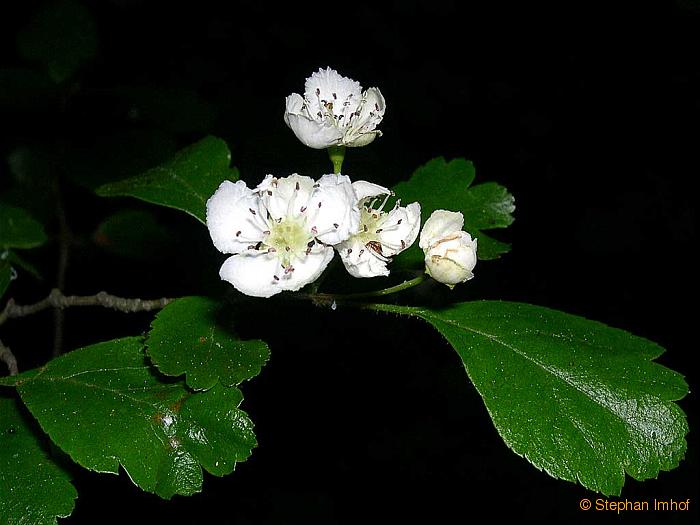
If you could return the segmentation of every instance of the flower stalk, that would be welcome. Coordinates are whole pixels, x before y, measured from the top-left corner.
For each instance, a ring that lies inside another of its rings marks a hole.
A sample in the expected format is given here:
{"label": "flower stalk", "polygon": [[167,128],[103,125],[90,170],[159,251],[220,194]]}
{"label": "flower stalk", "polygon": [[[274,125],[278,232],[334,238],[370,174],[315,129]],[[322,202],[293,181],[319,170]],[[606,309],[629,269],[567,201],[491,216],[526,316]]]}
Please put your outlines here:
{"label": "flower stalk", "polygon": [[327,151],[330,159],[333,165],[333,173],[340,175],[342,166],[344,160],[344,156],[346,147],[343,145],[338,146],[330,146]]}

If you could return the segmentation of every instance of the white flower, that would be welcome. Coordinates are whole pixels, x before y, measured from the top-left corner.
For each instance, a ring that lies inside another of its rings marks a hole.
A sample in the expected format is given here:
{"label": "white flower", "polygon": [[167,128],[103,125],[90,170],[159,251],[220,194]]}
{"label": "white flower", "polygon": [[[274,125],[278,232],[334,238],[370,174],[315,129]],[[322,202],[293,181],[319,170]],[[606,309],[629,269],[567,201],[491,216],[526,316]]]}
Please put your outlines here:
{"label": "white flower", "polygon": [[306,80],[304,96],[294,93],[287,97],[284,119],[300,141],[311,148],[320,149],[336,146],[358,147],[367,145],[382,134],[374,128],[382,121],[385,110],[385,101],[378,88],[370,88],[364,92],[358,82],[342,76],[332,69],[328,68],[314,73]]}
{"label": "white flower", "polygon": [[[336,248],[348,272],[355,277],[372,277],[390,275],[386,264],[391,262],[391,258],[411,246],[417,237],[420,227],[420,206],[417,202],[401,208],[399,201],[390,212],[382,211],[391,190],[365,181],[356,181],[353,185],[361,212],[359,231],[344,242],[338,244]],[[379,194],[387,196],[378,208],[373,208]]]}
{"label": "white flower", "polygon": [[260,297],[268,297],[286,290],[295,291],[317,279],[333,257],[333,245],[345,240],[358,229],[360,214],[352,184],[347,176],[336,174],[323,175],[315,184],[311,178],[295,174],[277,179],[269,174],[256,189],[249,189],[243,181],[222,183],[207,203],[207,225],[215,247],[222,252],[232,254],[224,263],[220,270],[220,276],[244,294]]}
{"label": "white flower", "polygon": [[462,213],[443,210],[436,210],[426,222],[420,236],[419,245],[424,250],[426,269],[427,273],[436,280],[447,285],[451,288],[455,285],[473,278],[473,270],[477,261],[477,239],[472,239],[468,232],[461,231],[464,224],[464,219]]}

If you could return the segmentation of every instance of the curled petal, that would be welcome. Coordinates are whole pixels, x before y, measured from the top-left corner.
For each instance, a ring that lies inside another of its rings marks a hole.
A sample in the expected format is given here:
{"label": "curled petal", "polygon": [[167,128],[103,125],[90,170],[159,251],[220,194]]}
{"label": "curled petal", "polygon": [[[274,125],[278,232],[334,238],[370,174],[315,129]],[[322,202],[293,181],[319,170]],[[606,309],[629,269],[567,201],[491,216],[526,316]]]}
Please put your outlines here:
{"label": "curled petal", "polygon": [[419,245],[421,249],[426,250],[437,241],[451,233],[460,231],[464,224],[464,219],[462,213],[443,210],[435,210],[425,223],[422,231],[420,235]]}
{"label": "curled petal", "polygon": [[257,242],[263,238],[263,232],[266,228],[260,207],[259,200],[253,191],[249,189],[243,181],[231,182],[225,180],[207,202],[206,220],[210,235],[216,248],[223,253],[237,253],[245,250],[251,242]]}
{"label": "curled petal", "polygon": [[307,146],[316,149],[324,149],[340,143],[343,135],[333,122],[325,120],[320,122],[309,118],[303,115],[285,114],[285,121],[292,130],[299,140]]}
{"label": "curled petal", "polygon": [[351,276],[358,278],[368,278],[380,276],[386,276],[390,273],[387,267],[388,259],[378,254],[372,249],[362,244],[359,240],[352,239],[335,246],[346,269]]}
{"label": "curled petal", "polygon": [[357,203],[357,199],[351,183],[349,177],[339,174],[326,174],[319,179],[316,190],[309,202],[309,225],[317,230],[316,238],[325,244],[334,245],[347,239],[358,230],[360,219],[360,211]]}
{"label": "curled petal", "polygon": [[401,252],[411,246],[415,241],[418,235],[420,228],[420,204],[416,202],[410,204],[406,207],[397,207],[388,214],[382,225],[382,230],[379,237],[384,249],[384,255],[391,257]]}
{"label": "curled petal", "polygon": [[358,202],[360,203],[366,199],[379,196],[380,195],[390,195],[394,193],[389,189],[379,185],[365,181],[356,181],[352,183]]}
{"label": "curled petal", "polygon": [[385,100],[378,88],[369,88],[363,95],[363,102],[361,106],[360,114],[347,129],[343,141],[348,147],[362,147],[372,142],[377,136],[381,136],[381,131],[375,129],[382,121],[386,107]]}

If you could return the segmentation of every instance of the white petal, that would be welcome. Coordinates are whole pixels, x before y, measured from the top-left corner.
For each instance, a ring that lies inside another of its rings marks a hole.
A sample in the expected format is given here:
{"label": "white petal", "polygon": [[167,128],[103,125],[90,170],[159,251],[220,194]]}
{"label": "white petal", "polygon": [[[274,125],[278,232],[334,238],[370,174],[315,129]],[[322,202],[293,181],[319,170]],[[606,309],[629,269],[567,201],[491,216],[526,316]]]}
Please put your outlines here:
{"label": "white petal", "polygon": [[343,143],[350,147],[359,147],[364,146],[373,141],[376,136],[381,136],[381,132],[375,129],[378,124],[382,121],[386,107],[385,100],[378,88],[369,88],[363,95],[363,102],[361,106],[360,114],[347,129],[343,138]]}
{"label": "white petal", "polygon": [[425,223],[420,236],[419,247],[425,250],[433,243],[450,234],[461,230],[464,224],[464,219],[462,213],[443,210],[435,210]]}
{"label": "white petal", "polygon": [[293,174],[289,176],[278,178],[268,175],[257,188],[262,200],[273,219],[300,215],[301,209],[307,205],[314,189],[314,180],[310,177]]}
{"label": "white petal", "polygon": [[369,132],[355,133],[351,135],[352,139],[349,139],[347,134],[343,139],[343,144],[349,147],[362,147],[367,145],[374,141],[375,138],[382,135],[382,132],[378,130],[370,131]]}
{"label": "white petal", "polygon": [[301,259],[295,259],[292,266],[295,269],[285,274],[282,269],[279,283],[284,290],[289,291],[296,291],[302,288],[302,287],[315,281],[321,274],[333,257],[335,251],[330,247],[325,247],[323,250],[309,253]]}
{"label": "white petal", "polygon": [[358,82],[346,77],[341,76],[338,72],[330,68],[321,69],[306,80],[304,97],[309,105],[310,112],[314,115],[319,111],[326,115],[328,108],[325,104],[329,103],[333,104],[333,111],[336,115],[354,112],[362,99],[361,86]]}
{"label": "white petal", "polygon": [[358,203],[361,203],[363,200],[381,195],[391,195],[393,192],[389,189],[379,185],[365,181],[354,181],[352,184],[354,190],[357,197]]}
{"label": "white petal", "polygon": [[298,93],[293,93],[286,98],[286,104],[284,118],[289,127],[289,123],[287,119],[288,115],[302,115],[309,116],[308,110],[304,108],[304,100]]}
{"label": "white petal", "polygon": [[379,235],[379,240],[383,247],[383,254],[388,257],[393,256],[403,251],[412,245],[415,241],[418,235],[420,228],[420,204],[416,202],[410,204],[406,207],[398,207],[387,214],[386,218],[381,225],[382,230]]}
{"label": "white petal", "polygon": [[246,185],[243,181],[232,182],[224,181],[208,201],[206,219],[210,235],[216,248],[223,253],[235,253],[243,251],[252,243],[257,242],[263,238],[263,232],[266,228],[265,220],[261,212],[259,198]]}
{"label": "white petal", "polygon": [[308,204],[309,212],[307,224],[317,232],[316,237],[319,241],[329,245],[334,245],[347,239],[358,230],[360,219],[360,211],[357,203],[357,199],[351,183],[349,177],[339,174],[328,174],[321,177],[317,183],[314,193]]}
{"label": "white petal", "polygon": [[340,143],[342,137],[342,133],[335,125],[332,121],[327,120],[321,121],[313,120],[303,115],[285,114],[285,121],[300,141],[307,146],[316,149],[323,149]]}
{"label": "white petal", "polygon": [[276,256],[264,253],[258,254],[241,253],[228,258],[221,267],[219,274],[222,279],[229,282],[238,290],[247,295],[257,297],[270,297],[285,290],[274,277],[276,273],[278,277],[283,271]]}
{"label": "white petal", "polygon": [[390,273],[387,267],[387,260],[379,258],[374,251],[364,246],[361,242],[352,239],[335,246],[346,269],[353,277],[360,278],[368,278],[380,276],[386,276]]}

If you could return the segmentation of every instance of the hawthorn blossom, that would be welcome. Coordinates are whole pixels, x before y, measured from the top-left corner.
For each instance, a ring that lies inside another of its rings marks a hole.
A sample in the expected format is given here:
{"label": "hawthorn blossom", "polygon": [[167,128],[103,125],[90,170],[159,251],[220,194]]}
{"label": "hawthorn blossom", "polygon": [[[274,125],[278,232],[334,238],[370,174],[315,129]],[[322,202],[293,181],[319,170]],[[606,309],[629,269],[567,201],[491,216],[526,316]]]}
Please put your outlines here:
{"label": "hawthorn blossom", "polygon": [[[361,212],[359,230],[347,240],[337,245],[336,248],[347,271],[354,277],[372,277],[389,275],[387,264],[391,262],[391,258],[411,246],[416,239],[420,228],[420,206],[417,202],[401,208],[399,201],[391,211],[385,212],[383,208],[392,192],[387,188],[364,181],[355,181],[353,185]],[[374,207],[380,195],[386,196],[378,208]]]}
{"label": "hawthorn blossom", "polygon": [[249,189],[243,181],[224,181],[207,203],[207,225],[214,245],[221,252],[233,255],[226,260],[220,270],[221,278],[229,282],[239,291],[250,296],[269,297],[283,291],[296,291],[318,278],[334,255],[332,246],[349,238],[358,229],[360,214],[352,184],[347,176],[338,174],[323,175],[316,183],[309,177],[294,174],[287,177],[277,178],[269,174],[255,189]]}
{"label": "hawthorn blossom", "polygon": [[363,92],[360,84],[352,79],[342,76],[329,67],[315,72],[306,80],[304,96],[294,93],[286,98],[285,122],[292,130],[300,141],[311,148],[320,149],[336,146],[358,147],[367,145],[382,133],[374,128],[382,121],[385,110],[385,100],[378,88],[373,87]]}
{"label": "hawthorn blossom", "polygon": [[425,256],[426,272],[436,280],[452,288],[458,284],[474,278],[473,271],[477,261],[477,239],[472,239],[469,233],[462,231],[464,220],[462,213],[436,209],[425,223],[420,235],[419,246],[423,249]]}

